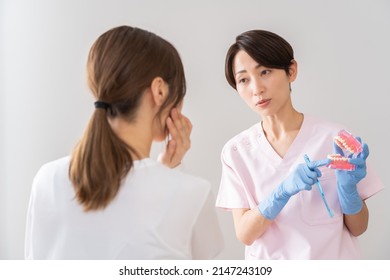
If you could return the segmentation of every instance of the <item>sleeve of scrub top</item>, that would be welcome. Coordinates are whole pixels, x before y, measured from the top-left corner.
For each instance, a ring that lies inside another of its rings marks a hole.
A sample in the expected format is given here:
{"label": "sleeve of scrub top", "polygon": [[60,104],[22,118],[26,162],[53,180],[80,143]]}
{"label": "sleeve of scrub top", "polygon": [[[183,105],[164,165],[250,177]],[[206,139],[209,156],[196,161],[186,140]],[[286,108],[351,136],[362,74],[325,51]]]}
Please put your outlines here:
{"label": "sleeve of scrub top", "polygon": [[194,227],[192,241],[192,255],[193,259],[212,259],[216,257],[222,250],[224,246],[224,242],[222,233],[220,228],[215,209],[214,204],[215,199],[211,191],[209,192],[199,214]]}
{"label": "sleeve of scrub top", "polygon": [[368,161],[367,164],[367,173],[366,177],[361,180],[357,185],[358,191],[360,195],[363,200],[367,199],[383,189],[384,189],[384,185],[378,175],[369,163]]}
{"label": "sleeve of scrub top", "polygon": [[222,171],[219,191],[217,197],[216,206],[222,208],[226,209],[239,208],[250,208],[246,194],[244,189],[244,185],[242,181],[237,173],[228,160],[229,156],[227,153],[230,150],[224,149],[221,155]]}

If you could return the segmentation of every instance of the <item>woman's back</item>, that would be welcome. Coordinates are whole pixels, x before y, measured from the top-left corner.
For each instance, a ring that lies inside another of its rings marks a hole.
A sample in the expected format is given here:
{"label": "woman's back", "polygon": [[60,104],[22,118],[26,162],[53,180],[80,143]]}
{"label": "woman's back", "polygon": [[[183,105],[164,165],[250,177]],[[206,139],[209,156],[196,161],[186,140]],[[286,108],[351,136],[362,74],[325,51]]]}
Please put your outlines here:
{"label": "woman's back", "polygon": [[193,259],[206,259],[214,257],[220,252],[223,243],[214,208],[214,201],[209,183],[201,179],[168,168],[148,158],[134,162],[134,167],[123,180],[118,194],[104,210],[91,211],[85,212],[75,198],[75,193],[69,178],[69,156],[44,165],[34,179],[27,223],[26,246],[25,257],[29,259]]}

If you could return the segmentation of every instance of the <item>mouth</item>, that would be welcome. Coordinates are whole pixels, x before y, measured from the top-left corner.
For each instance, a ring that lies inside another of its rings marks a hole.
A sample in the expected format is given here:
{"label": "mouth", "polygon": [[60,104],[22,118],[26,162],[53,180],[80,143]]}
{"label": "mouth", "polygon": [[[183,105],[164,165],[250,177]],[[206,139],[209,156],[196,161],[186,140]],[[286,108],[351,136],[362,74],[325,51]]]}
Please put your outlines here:
{"label": "mouth", "polygon": [[270,103],[271,99],[263,99],[259,101],[254,105],[257,107],[265,108],[263,107],[265,107]]}

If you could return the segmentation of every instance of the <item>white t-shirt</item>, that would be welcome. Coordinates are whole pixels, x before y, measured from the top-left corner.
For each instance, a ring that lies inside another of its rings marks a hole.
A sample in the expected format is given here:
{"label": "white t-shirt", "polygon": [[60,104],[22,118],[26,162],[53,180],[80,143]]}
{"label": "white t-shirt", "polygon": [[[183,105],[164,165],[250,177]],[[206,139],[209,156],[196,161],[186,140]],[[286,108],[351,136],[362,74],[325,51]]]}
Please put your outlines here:
{"label": "white t-shirt", "polygon": [[210,185],[207,181],[166,167],[150,159],[135,161],[134,166],[124,180],[116,197],[104,210],[84,212],[82,207],[75,199],[75,193],[68,176],[70,156],[44,165],[34,178],[27,218],[25,253],[25,259],[207,259],[215,257],[222,249],[223,241],[215,211],[214,201]]}
{"label": "white t-shirt", "polygon": [[[306,153],[312,161],[326,159],[327,155],[333,153],[333,138],[344,127],[309,116],[305,114],[303,123],[299,132],[283,158],[278,155],[267,140],[259,122],[228,141],[222,150],[222,176],[216,206],[227,209],[242,208],[255,209],[290,173],[294,171],[297,165],[305,162],[303,157]],[[326,167],[321,167],[322,175],[319,179],[327,201],[335,215],[331,219],[318,191],[314,185],[311,191],[302,191],[290,198],[288,202],[265,233],[250,246],[246,246],[246,259],[360,259],[360,252],[357,238],[351,235],[343,222],[343,216],[338,199],[335,171]],[[367,175],[357,186],[362,199],[366,199],[384,188],[383,184],[367,161]]]}

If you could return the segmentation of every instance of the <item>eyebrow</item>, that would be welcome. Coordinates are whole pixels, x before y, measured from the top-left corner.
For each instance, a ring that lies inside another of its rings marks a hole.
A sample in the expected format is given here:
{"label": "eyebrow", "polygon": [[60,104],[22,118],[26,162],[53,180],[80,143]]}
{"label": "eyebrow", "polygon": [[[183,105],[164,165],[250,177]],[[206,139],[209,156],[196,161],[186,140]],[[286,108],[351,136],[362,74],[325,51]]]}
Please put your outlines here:
{"label": "eyebrow", "polygon": [[[236,76],[239,74],[247,72],[247,70],[243,69],[244,70],[240,70],[235,73],[235,77]],[[257,64],[255,68],[256,69],[257,69],[263,66],[264,65]]]}

